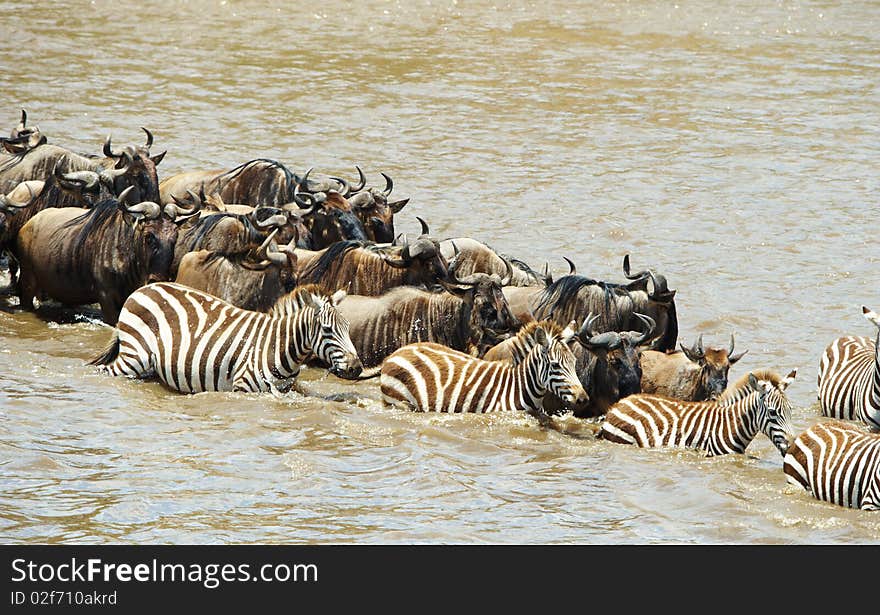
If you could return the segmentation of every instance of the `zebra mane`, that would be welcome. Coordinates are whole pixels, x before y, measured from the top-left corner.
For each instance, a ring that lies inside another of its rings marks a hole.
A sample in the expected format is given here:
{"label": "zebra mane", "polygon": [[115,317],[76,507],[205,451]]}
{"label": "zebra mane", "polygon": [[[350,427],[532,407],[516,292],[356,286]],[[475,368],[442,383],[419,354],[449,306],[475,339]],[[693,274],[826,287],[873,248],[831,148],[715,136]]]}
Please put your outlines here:
{"label": "zebra mane", "polygon": [[563,328],[558,324],[553,321],[547,320],[540,321],[532,321],[522,326],[522,327],[517,334],[518,337],[524,340],[532,337],[536,329],[541,328],[545,330],[549,338],[559,337],[563,333]]}
{"label": "zebra mane", "polygon": [[330,300],[330,296],[325,289],[315,284],[306,284],[298,287],[279,298],[268,313],[273,316],[289,316],[309,306],[313,306],[317,302],[325,302]]}
{"label": "zebra mane", "polygon": [[749,385],[749,377],[752,373],[758,381],[768,381],[774,388],[778,388],[782,381],[782,377],[777,373],[770,369],[760,369],[758,370],[753,370],[741,376],[724,391],[716,400],[720,403],[724,403],[736,401],[745,397],[754,390]]}

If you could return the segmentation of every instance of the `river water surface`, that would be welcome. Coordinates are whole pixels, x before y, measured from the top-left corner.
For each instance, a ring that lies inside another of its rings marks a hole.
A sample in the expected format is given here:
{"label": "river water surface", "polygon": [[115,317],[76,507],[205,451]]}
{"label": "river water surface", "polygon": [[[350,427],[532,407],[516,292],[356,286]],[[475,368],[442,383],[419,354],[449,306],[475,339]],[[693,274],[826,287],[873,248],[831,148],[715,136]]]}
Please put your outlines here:
{"label": "river water surface", "polygon": [[[880,307],[876,285],[876,209],[880,136],[880,4],[865,2],[490,2],[486,1],[312,2],[97,0],[90,2],[3,2],[0,12],[0,125],[15,126],[21,106],[54,144],[96,153],[109,132],[117,144],[143,142],[142,125],[156,134],[152,153],[168,150],[158,174],[231,167],[257,157],[277,158],[301,173],[308,168],[354,178],[356,163],[380,186],[382,170],[395,179],[394,197],[412,199],[397,218],[398,231],[417,232],[420,215],[437,237],[473,236],[504,252],[564,274],[567,255],[590,277],[622,282],[621,258],[664,273],[675,290],[682,341],[725,345],[732,331],[746,356],[730,371],[733,379],[752,369],[800,370],[790,390],[797,433],[817,421],[816,378],[822,348],[839,334],[873,334],[859,306]],[[742,455],[708,459],[689,451],[643,450],[596,441],[589,425],[567,417],[545,427],[529,416],[427,416],[382,407],[376,382],[349,384],[314,368],[302,373],[307,395],[175,394],[157,384],[104,377],[83,363],[103,348],[112,333],[89,312],[51,309],[22,313],[11,299],[0,314],[0,539],[18,543],[719,543],[880,543],[880,516],[819,503],[784,481],[781,457],[763,435]]]}

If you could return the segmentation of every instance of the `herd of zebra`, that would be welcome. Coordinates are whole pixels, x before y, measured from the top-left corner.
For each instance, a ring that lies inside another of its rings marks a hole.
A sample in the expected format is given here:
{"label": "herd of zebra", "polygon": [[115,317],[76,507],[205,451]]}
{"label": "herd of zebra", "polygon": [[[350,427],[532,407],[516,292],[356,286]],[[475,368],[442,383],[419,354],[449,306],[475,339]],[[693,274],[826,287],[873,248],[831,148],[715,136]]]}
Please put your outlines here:
{"label": "herd of zebra", "polygon": [[[269,159],[252,160],[229,171],[191,171],[159,181],[155,169],[165,154],[149,158],[150,132],[146,146],[113,153],[108,136],[103,156],[80,156],[87,168],[70,171],[67,167],[78,155],[57,147],[50,149],[38,128],[27,128],[25,113],[10,137],[0,139],[0,239],[9,256],[11,292],[18,292],[21,309],[31,309],[33,298],[57,300],[65,304],[101,303],[104,319],[115,327],[110,345],[90,362],[112,375],[155,379],[180,392],[229,391],[288,393],[303,365],[328,365],[331,374],[350,381],[377,378],[384,402],[422,412],[475,413],[521,410],[535,414],[565,412],[599,419],[598,439],[644,447],[687,447],[713,455],[743,452],[761,431],[782,454],[784,475],[820,500],[863,510],[880,509],[880,316],[865,307],[862,314],[878,328],[878,338],[843,336],[828,346],[821,360],[817,391],[824,420],[794,438],[790,422],[792,406],[785,392],[798,370],[781,377],[772,370],[754,370],[728,386],[727,371],[744,353],[735,356],[733,336],[729,348],[703,347],[702,337],[691,347],[678,344],[674,294],[664,277],[651,270],[631,273],[628,254],[623,263],[627,283],[609,283],[578,275],[571,260],[569,274],[554,281],[547,267],[542,273],[469,237],[434,240],[425,222],[416,241],[393,234],[393,217],[409,199],[387,206],[392,183],[385,173],[386,189],[369,188],[359,167],[359,185],[329,175],[316,180]],[[119,253],[96,256],[87,251],[94,229],[112,229],[99,241],[105,248],[119,237]],[[122,272],[93,264],[104,257],[118,269],[122,253],[135,260]],[[166,215],[166,246],[155,227],[144,238],[138,233]],[[209,275],[218,261],[228,266],[222,279]],[[142,239],[150,266],[136,262]],[[109,290],[122,294],[121,305],[114,305]],[[215,233],[226,224],[233,238]],[[21,265],[21,279],[16,290],[16,263]],[[72,272],[55,280],[50,271]]]}

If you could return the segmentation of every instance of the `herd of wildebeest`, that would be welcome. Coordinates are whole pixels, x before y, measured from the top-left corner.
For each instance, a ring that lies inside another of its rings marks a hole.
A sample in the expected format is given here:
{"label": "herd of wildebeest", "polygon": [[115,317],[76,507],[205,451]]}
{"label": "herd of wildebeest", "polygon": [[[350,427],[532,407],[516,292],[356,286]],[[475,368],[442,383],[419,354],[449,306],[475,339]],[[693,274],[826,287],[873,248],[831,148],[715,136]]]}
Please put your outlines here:
{"label": "herd of wildebeest", "polygon": [[[728,371],[746,352],[735,352],[734,335],[721,347],[679,343],[675,294],[665,276],[652,269],[631,270],[629,254],[623,257],[621,282],[605,282],[579,274],[568,258],[569,274],[557,277],[472,237],[435,238],[421,217],[419,233],[398,233],[394,218],[409,202],[392,198],[393,180],[386,174],[373,186],[356,166],[357,180],[290,168],[275,159],[253,159],[231,169],[195,170],[160,179],[157,170],[166,153],[151,154],[154,137],[147,128],[145,143],[114,148],[109,135],[99,153],[80,153],[50,142],[22,111],[19,123],[0,144],[0,243],[11,280],[7,295],[19,297],[19,309],[32,310],[35,299],[75,306],[99,304],[103,320],[114,327],[111,343],[90,362],[110,374],[155,379],[181,392],[230,391],[288,393],[302,365],[323,365],[339,378],[358,380],[378,377],[383,401],[416,411],[459,412],[527,411],[539,418],[567,412],[596,424],[595,437],[626,444],[694,448],[711,455],[741,452],[762,431],[782,454],[784,475],[819,499],[864,510],[880,508],[880,363],[872,338],[848,335],[832,342],[821,357],[818,394],[823,419],[795,438],[790,423],[792,405],[784,393],[797,371],[781,376],[771,369],[754,370],[728,385]],[[863,307],[864,316],[880,329],[880,316]]]}

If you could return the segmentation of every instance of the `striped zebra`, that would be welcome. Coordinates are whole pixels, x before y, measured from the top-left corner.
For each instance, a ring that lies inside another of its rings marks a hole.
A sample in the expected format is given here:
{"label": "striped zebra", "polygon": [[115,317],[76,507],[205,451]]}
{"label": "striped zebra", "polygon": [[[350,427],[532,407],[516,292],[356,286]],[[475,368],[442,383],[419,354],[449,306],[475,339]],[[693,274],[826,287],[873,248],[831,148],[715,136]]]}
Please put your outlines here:
{"label": "striped zebra", "polygon": [[674,447],[702,449],[710,456],[733,453],[743,453],[759,431],[765,433],[784,456],[791,438],[790,418],[792,406],[783,392],[797,375],[794,369],[786,378],[780,378],[771,372],[751,373],[744,377],[745,383],[738,386],[734,396],[736,400],[697,402],[682,401],[649,394],[636,394],[622,399],[609,409],[598,434],[599,438],[623,444],[633,444],[643,447]]}
{"label": "striped zebra", "polygon": [[111,375],[141,378],[156,377],[170,388],[189,393],[206,391],[287,392],[305,359],[311,355],[330,365],[330,372],[343,378],[356,378],[363,368],[348,334],[348,323],[337,311],[336,306],[347,294],[341,290],[330,296],[313,285],[300,287],[281,297],[268,313],[243,310],[213,296],[179,284],[162,282],[145,285],[130,295],[123,306],[112,342],[106,351],[91,361],[91,365],[99,365]]}
{"label": "striped zebra", "polygon": [[587,396],[575,371],[575,358],[568,346],[575,334],[570,327],[558,334],[548,334],[544,328],[536,328],[530,332],[536,344],[523,362],[515,366],[503,361],[485,361],[436,343],[425,342],[406,345],[390,355],[381,365],[380,384],[383,400],[389,404],[400,403],[415,411],[461,413],[480,413],[517,410],[524,411],[541,411],[543,396],[548,389],[571,403],[585,403]]}
{"label": "striped zebra", "polygon": [[[878,357],[878,341],[880,341],[880,330],[876,342],[868,337],[854,336],[840,337],[827,346],[821,359],[818,380],[818,396],[822,415],[834,418],[850,420],[859,420],[876,429],[880,429],[880,357]],[[880,329],[880,316],[868,308],[862,305],[862,311],[865,318]]]}
{"label": "striped zebra", "polygon": [[788,482],[802,486],[817,499],[852,508],[867,510],[880,510],[880,434],[869,432],[858,424],[832,420],[814,425],[795,439],[784,458],[783,468]]}

